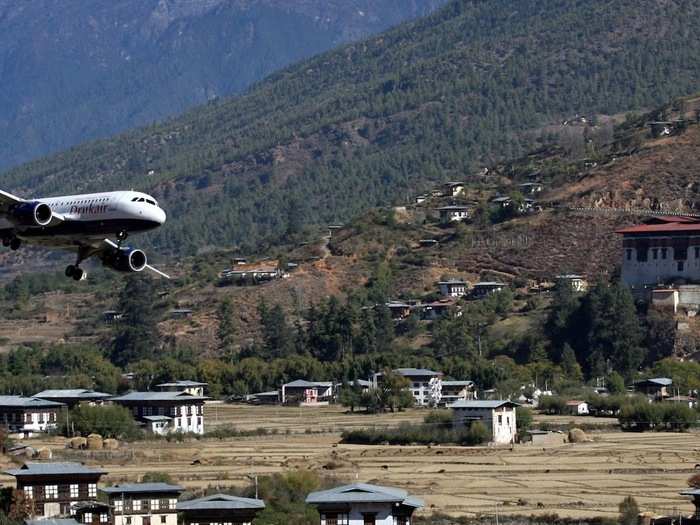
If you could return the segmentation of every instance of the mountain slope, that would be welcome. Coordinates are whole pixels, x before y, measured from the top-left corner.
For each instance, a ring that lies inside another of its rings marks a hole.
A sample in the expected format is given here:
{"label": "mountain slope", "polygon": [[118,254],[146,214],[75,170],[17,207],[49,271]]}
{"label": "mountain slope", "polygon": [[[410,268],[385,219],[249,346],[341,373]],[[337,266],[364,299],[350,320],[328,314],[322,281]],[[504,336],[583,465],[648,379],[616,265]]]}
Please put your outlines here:
{"label": "mountain slope", "polygon": [[119,2],[104,2],[40,0],[29,2],[0,0],[0,76],[3,86],[0,101],[0,169],[95,138],[105,136],[172,115],[213,98],[237,93],[276,69],[341,44],[381,31],[402,21],[426,14],[447,0],[123,0]]}
{"label": "mountain slope", "polygon": [[332,51],[274,74],[240,98],[213,102],[172,121],[80,147],[7,172],[0,177],[3,184],[16,191],[52,193],[129,185],[155,192],[171,213],[169,223],[151,238],[163,249],[189,253],[205,246],[238,244],[248,249],[297,231],[300,224],[344,220],[370,207],[400,199],[438,180],[462,177],[477,165],[517,154],[543,134],[541,126],[564,115],[585,112],[613,113],[656,103],[695,89],[700,76],[700,37],[688,29],[686,21],[700,14],[700,6],[679,0],[597,0],[583,4],[572,0],[544,4],[535,0],[490,0],[482,2],[454,1],[435,14],[363,42]]}

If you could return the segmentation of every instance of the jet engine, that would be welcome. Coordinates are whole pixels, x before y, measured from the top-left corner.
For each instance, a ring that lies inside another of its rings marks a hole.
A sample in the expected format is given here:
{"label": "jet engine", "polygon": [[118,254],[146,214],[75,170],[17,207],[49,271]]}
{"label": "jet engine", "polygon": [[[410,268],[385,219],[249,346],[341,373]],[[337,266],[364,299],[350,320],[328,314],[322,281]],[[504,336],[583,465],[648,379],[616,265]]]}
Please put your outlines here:
{"label": "jet engine", "polygon": [[123,247],[112,251],[104,255],[102,259],[105,265],[117,271],[124,272],[141,272],[147,265],[147,256],[142,250]]}
{"label": "jet engine", "polygon": [[23,226],[47,226],[51,221],[53,216],[51,208],[48,204],[40,202],[23,202],[14,206],[11,211],[12,219],[17,223]]}

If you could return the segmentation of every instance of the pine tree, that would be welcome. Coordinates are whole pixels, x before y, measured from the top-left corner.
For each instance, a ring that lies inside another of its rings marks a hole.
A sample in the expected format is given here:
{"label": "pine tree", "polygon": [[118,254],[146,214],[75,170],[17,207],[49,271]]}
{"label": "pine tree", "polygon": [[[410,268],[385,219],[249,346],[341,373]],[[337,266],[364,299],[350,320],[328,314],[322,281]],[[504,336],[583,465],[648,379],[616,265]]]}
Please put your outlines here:
{"label": "pine tree", "polygon": [[236,340],[236,326],[233,319],[234,313],[233,301],[227,297],[220,304],[217,311],[217,317],[219,324],[217,332],[217,336],[219,348],[223,355],[232,356],[234,347]]}

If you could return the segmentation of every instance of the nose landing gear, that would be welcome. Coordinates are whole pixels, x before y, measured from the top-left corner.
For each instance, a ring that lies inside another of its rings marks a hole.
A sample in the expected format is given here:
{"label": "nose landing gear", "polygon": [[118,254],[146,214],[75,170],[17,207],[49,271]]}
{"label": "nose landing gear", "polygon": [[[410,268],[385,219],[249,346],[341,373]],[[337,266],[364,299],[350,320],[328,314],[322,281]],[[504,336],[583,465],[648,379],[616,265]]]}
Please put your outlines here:
{"label": "nose landing gear", "polygon": [[3,237],[2,240],[2,245],[5,247],[10,247],[11,250],[15,251],[19,249],[21,245],[22,241],[18,238],[13,236],[14,237]]}
{"label": "nose landing gear", "polygon": [[87,278],[87,273],[77,265],[68,265],[65,271],[65,275],[70,278],[72,277],[75,281],[79,281],[83,280]]}

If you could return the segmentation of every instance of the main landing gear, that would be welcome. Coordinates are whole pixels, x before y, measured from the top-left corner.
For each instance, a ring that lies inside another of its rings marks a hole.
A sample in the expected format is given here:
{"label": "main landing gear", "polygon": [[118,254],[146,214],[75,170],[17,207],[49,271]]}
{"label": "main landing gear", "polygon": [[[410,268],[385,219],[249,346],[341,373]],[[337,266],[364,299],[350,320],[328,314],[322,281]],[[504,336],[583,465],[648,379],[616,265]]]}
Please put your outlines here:
{"label": "main landing gear", "polygon": [[121,245],[128,237],[128,232],[126,231],[121,231],[117,233],[116,237],[118,246],[121,247]]}
{"label": "main landing gear", "polygon": [[11,250],[15,251],[19,249],[22,243],[21,239],[20,239],[16,237],[4,237],[2,240],[2,245],[5,247],[10,247]]}
{"label": "main landing gear", "polygon": [[77,259],[75,265],[70,265],[66,267],[65,272],[66,277],[72,278],[76,281],[86,280],[87,276],[87,272],[79,267],[80,263],[90,256],[89,248],[81,247],[78,251]]}

